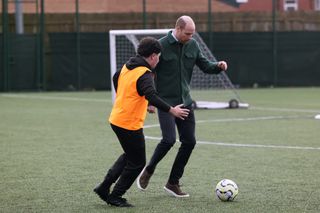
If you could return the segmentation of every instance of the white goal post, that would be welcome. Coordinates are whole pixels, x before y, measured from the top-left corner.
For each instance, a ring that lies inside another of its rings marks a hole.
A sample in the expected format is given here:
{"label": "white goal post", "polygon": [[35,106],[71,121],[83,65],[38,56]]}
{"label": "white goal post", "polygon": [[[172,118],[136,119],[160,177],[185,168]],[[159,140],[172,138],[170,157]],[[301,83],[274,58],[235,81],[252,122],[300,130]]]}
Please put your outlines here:
{"label": "white goal post", "polygon": [[[202,100],[195,100],[194,102],[195,108],[204,109],[238,108],[248,108],[249,104],[242,102],[234,86],[224,71],[217,75],[210,75],[204,73],[195,65],[191,83],[192,93],[204,93],[203,90],[214,92],[214,100],[206,100],[205,96]],[[136,54],[136,50],[140,39],[146,36],[151,36],[156,38],[160,38],[166,35],[171,29],[138,29],[134,30],[110,30],[109,33],[110,59],[112,100],[115,100],[115,91],[113,85],[112,77],[116,71],[121,69],[123,65],[128,59]],[[198,43],[203,54],[211,61],[216,61],[216,59],[211,52],[198,33],[195,33],[193,37]]]}
{"label": "white goal post", "polygon": [[[114,90],[112,78],[115,73],[118,69],[121,69],[121,67],[117,66],[117,59],[116,61],[117,54],[116,37],[119,36],[124,36],[128,37],[136,35],[140,35],[144,36],[148,35],[152,36],[153,35],[164,35],[168,33],[170,29],[155,29],[151,30],[110,30],[109,32],[110,60],[110,66],[111,80],[112,96],[112,100],[116,99],[115,98],[115,88]],[[132,45],[134,45],[136,52],[137,43],[132,43]],[[129,58],[124,59],[128,61]],[[135,56],[133,55],[132,55],[130,56]],[[124,64],[120,65],[121,66]]]}

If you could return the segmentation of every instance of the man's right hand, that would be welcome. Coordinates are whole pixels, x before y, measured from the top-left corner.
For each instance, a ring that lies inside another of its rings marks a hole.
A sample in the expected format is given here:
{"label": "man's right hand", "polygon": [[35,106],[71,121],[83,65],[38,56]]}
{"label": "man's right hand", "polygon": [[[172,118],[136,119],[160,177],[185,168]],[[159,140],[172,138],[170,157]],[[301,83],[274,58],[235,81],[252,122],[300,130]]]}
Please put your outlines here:
{"label": "man's right hand", "polygon": [[147,109],[148,112],[151,113],[155,113],[156,109],[154,106],[150,105],[149,105]]}
{"label": "man's right hand", "polygon": [[190,110],[185,108],[181,108],[183,107],[183,104],[181,104],[174,107],[171,107],[169,111],[170,113],[176,117],[180,118],[180,119],[184,120],[185,117],[188,117],[189,113]]}

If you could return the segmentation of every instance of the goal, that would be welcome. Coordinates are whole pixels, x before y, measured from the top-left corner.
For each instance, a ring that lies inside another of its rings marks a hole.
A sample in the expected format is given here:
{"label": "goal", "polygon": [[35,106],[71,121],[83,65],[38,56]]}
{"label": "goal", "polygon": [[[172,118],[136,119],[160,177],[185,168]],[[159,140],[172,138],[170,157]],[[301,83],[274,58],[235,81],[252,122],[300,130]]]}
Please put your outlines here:
{"label": "goal", "polygon": [[[196,98],[200,100],[194,100],[194,104],[195,108],[202,109],[240,108],[248,108],[249,104],[242,101],[234,86],[224,71],[217,75],[212,75],[204,73],[195,65],[191,82],[191,94],[193,98]],[[121,69],[123,65],[128,59],[136,54],[136,50],[140,39],[146,36],[151,36],[156,38],[160,38],[166,35],[170,29],[146,29],[144,30],[113,30],[109,31],[110,39],[110,57],[111,81],[112,83],[112,77],[117,70]],[[211,61],[217,61],[212,53],[198,33],[195,33],[193,37],[198,43],[203,54]],[[112,90],[112,98],[114,101],[115,95],[115,91],[113,86],[111,86]]]}

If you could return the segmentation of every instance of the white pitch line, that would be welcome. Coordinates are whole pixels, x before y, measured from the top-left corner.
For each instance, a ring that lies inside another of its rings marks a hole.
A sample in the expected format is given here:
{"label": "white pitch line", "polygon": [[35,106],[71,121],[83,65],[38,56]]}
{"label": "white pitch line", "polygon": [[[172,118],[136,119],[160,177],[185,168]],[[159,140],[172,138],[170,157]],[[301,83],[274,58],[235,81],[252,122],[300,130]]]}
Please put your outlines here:
{"label": "white pitch line", "polygon": [[149,125],[145,125],[143,128],[145,129],[157,127],[161,127],[160,126],[159,124],[153,124]]}
{"label": "white pitch line", "polygon": [[316,113],[320,113],[320,108],[319,110],[311,109],[295,109],[285,108],[281,108],[265,107],[249,107],[252,109],[257,110],[261,110],[276,111],[293,112],[305,112]]}
{"label": "white pitch line", "polygon": [[[211,145],[222,146],[237,147],[241,147],[260,148],[264,148],[283,149],[288,149],[305,150],[320,150],[320,147],[311,147],[293,146],[275,145],[265,145],[251,144],[247,144],[229,143],[219,142],[201,141],[197,141],[197,144],[202,144]],[[151,140],[155,140],[159,141],[162,139],[159,137],[145,136],[145,138]]]}
{"label": "white pitch line", "polygon": [[[56,100],[75,101],[94,102],[100,102],[107,103],[112,102],[112,100],[106,99],[91,99],[85,98],[65,97],[52,96],[32,95],[12,94],[0,94],[0,96],[4,97],[13,98],[20,98],[31,99],[50,100]],[[249,109],[258,110],[278,111],[295,112],[305,112],[316,113],[320,113],[320,110],[312,109],[299,109],[283,108],[263,107],[255,107],[253,106]]]}
{"label": "white pitch line", "polygon": [[[313,118],[313,116],[264,116],[262,117],[241,118],[233,118],[219,119],[203,120],[199,120],[195,122],[198,123],[206,123],[210,122],[214,123],[227,122],[232,122],[249,121],[253,121],[266,120],[270,120],[287,119],[305,118]],[[145,125],[144,127],[145,129],[150,128],[157,127],[161,126],[158,124],[153,124],[149,125]]]}
{"label": "white pitch line", "polygon": [[[0,96],[4,97],[13,98],[38,99],[43,100],[56,100],[73,101],[96,102],[102,102],[104,103],[111,102],[111,100],[105,99],[94,99],[80,98],[68,97],[46,96],[31,95],[9,94],[0,94]],[[246,144],[227,143],[219,142],[197,141],[198,144],[203,144],[223,146],[243,147],[264,148],[290,149],[309,150],[320,150],[320,147],[311,147],[289,146],[284,146],[268,145]],[[266,120],[281,119],[286,119],[301,118],[312,117],[310,116],[268,116],[264,117],[240,118],[225,119],[205,120],[200,120],[196,123],[217,122],[223,122],[246,121]],[[320,111],[318,110],[293,109],[277,108],[255,107],[251,107],[251,109],[263,110],[278,111],[306,112],[314,112],[319,113]],[[161,141],[161,138],[157,137],[145,136],[146,139],[155,140]],[[159,127],[159,124],[154,124],[150,125],[145,125],[144,128],[148,128]]]}
{"label": "white pitch line", "polygon": [[262,116],[264,117],[260,117],[242,118],[237,118],[223,119],[205,120],[200,120],[195,122],[199,123],[214,122],[226,122],[243,121],[250,121],[265,120],[269,120],[286,119],[304,118],[312,118],[312,116]]}
{"label": "white pitch line", "polygon": [[106,103],[111,102],[111,100],[105,99],[92,99],[84,98],[66,97],[50,96],[32,95],[28,95],[10,94],[1,94],[2,97],[13,98],[18,98],[31,99],[48,100],[56,100],[71,101],[75,101],[92,102],[101,102]]}

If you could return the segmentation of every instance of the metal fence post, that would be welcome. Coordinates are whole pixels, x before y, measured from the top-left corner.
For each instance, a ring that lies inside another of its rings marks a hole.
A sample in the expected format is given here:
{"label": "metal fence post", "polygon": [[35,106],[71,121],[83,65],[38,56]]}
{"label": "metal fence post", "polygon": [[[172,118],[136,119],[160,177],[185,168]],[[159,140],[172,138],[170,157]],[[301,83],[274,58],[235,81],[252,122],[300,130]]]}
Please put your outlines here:
{"label": "metal fence post", "polygon": [[2,3],[2,11],[3,9],[2,16],[2,37],[3,55],[3,89],[4,91],[8,91],[9,89],[9,53],[8,28],[8,0],[3,0]]}
{"label": "metal fence post", "polygon": [[76,60],[77,78],[77,87],[79,91],[81,88],[81,78],[80,61],[80,39],[79,16],[79,0],[76,0],[76,19],[76,52]]}
{"label": "metal fence post", "polygon": [[45,38],[44,40],[45,34],[45,17],[44,4],[44,0],[41,0],[41,4],[40,19],[40,43],[39,41],[40,47],[39,46],[40,56],[40,68],[41,78],[40,76],[41,81],[40,82],[42,83],[41,88],[44,90],[46,90],[46,78],[45,61],[45,57],[44,46]]}
{"label": "metal fence post", "polygon": [[209,48],[212,50],[213,49],[212,42],[213,44],[212,39],[212,5],[211,0],[208,0],[208,21],[207,26],[208,24],[207,28],[208,32]]}
{"label": "metal fence post", "polygon": [[36,34],[36,57],[35,61],[36,65],[36,73],[37,89],[40,90],[41,90],[42,85],[41,80],[41,65],[40,67],[41,61],[41,54],[40,46],[41,48],[40,39],[40,24],[39,7],[39,0],[36,0],[35,5],[36,3],[36,17],[38,21],[37,23]]}
{"label": "metal fence post", "polygon": [[146,0],[143,0],[142,4],[143,2],[143,28],[146,29],[147,27],[147,19],[146,4]]}
{"label": "metal fence post", "polygon": [[16,9],[15,13],[16,29],[16,34],[23,34],[24,32],[24,26],[23,13],[22,0],[15,0],[15,11]]}
{"label": "metal fence post", "polygon": [[272,3],[272,21],[273,39],[273,82],[274,86],[276,86],[278,82],[278,77],[277,60],[277,41],[277,37],[276,20],[276,16],[277,4],[277,0],[273,0]]}

